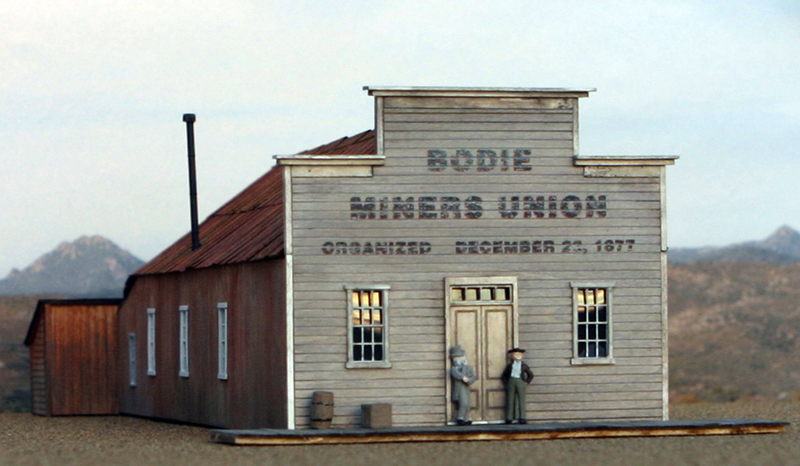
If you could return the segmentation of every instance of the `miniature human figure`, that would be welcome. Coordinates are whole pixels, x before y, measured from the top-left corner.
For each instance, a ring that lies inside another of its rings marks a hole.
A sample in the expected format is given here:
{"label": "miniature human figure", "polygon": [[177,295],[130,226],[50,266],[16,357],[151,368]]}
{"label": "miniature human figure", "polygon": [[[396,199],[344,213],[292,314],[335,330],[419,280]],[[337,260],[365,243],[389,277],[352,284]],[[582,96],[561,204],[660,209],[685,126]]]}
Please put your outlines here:
{"label": "miniature human figure", "polygon": [[450,348],[450,357],[452,362],[452,366],[450,370],[450,375],[452,379],[452,401],[457,404],[456,419],[457,425],[468,425],[472,424],[470,417],[470,391],[469,386],[476,380],[476,375],[473,367],[467,364],[466,353],[464,349],[459,345],[455,345]]}
{"label": "miniature human figure", "polygon": [[515,417],[520,424],[526,424],[525,399],[525,390],[534,378],[534,374],[528,365],[521,360],[526,350],[516,347],[508,351],[510,357],[510,361],[503,372],[501,377],[506,388],[506,402],[505,423],[510,425]]}

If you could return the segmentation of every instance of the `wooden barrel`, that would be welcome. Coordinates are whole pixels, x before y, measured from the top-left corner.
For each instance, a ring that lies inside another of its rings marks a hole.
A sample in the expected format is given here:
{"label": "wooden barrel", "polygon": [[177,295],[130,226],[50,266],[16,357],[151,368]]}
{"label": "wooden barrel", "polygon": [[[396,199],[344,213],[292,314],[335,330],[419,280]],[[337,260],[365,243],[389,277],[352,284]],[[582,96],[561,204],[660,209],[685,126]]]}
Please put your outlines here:
{"label": "wooden barrel", "polygon": [[334,401],[332,392],[322,391],[315,391],[312,395],[311,409],[310,413],[311,421],[311,428],[318,429],[327,429],[331,427],[334,409]]}

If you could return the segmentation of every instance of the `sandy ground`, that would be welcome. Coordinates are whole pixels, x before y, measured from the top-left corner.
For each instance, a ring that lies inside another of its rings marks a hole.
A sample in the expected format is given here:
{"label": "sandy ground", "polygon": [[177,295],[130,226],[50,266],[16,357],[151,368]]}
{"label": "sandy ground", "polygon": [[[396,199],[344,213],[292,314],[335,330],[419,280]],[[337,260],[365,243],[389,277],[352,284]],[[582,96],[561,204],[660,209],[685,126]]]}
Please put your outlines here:
{"label": "sandy ground", "polygon": [[157,422],[123,416],[46,418],[25,414],[0,414],[0,465],[139,465],[143,464],[184,465],[224,464],[243,465],[345,465],[349,466],[404,465],[493,465],[499,461],[504,465],[800,465],[800,403],[695,404],[672,406],[672,419],[698,419],[745,418],[793,422],[782,434],[735,436],[611,439],[585,439],[496,442],[469,442],[289,447],[239,447],[210,443],[208,429]]}

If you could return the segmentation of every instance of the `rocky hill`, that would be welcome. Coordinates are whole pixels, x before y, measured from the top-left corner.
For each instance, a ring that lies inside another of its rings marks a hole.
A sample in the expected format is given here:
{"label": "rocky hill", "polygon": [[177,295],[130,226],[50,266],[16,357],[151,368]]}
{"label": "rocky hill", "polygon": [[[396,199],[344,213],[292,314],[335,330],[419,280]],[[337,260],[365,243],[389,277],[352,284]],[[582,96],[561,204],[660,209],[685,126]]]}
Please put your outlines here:
{"label": "rocky hill", "polygon": [[23,270],[14,269],[6,278],[0,281],[0,295],[60,295],[72,297],[121,297],[123,288],[128,275],[143,265],[142,261],[109,240],[100,236],[83,236],[72,242],[61,243],[56,249],[43,255],[32,264]]}
{"label": "rocky hill", "polygon": [[711,263],[671,264],[669,271],[670,394],[677,399],[688,397],[714,401],[726,401],[750,398],[800,399],[800,280],[800,264],[776,265],[767,263],[722,261]]}
{"label": "rocky hill", "polygon": [[721,247],[683,248],[671,248],[669,252],[669,263],[683,264],[693,262],[747,262],[751,263],[762,262],[774,264],[790,264],[800,262],[800,233],[788,226],[782,226],[766,239],[759,241],[753,241]]}

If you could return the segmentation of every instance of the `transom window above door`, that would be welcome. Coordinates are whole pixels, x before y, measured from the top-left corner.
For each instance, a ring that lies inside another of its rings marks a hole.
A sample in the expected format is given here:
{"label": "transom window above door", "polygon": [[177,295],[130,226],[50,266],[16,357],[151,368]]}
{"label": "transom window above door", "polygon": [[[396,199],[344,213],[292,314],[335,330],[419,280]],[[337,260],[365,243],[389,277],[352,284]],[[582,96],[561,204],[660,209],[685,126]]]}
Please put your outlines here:
{"label": "transom window above door", "polygon": [[450,302],[455,303],[486,302],[512,302],[512,287],[509,285],[496,285],[492,286],[450,286]]}

